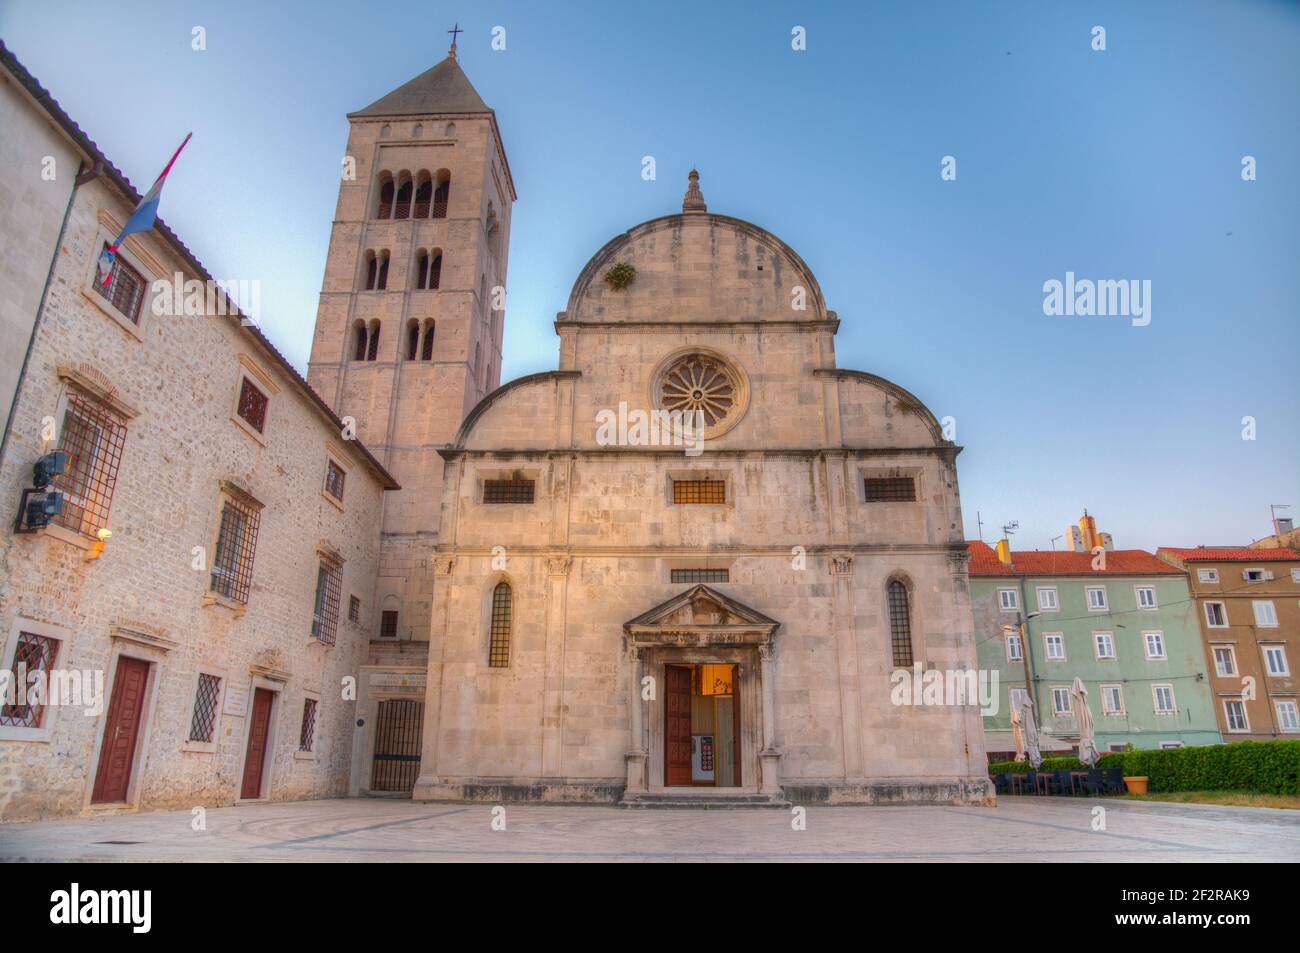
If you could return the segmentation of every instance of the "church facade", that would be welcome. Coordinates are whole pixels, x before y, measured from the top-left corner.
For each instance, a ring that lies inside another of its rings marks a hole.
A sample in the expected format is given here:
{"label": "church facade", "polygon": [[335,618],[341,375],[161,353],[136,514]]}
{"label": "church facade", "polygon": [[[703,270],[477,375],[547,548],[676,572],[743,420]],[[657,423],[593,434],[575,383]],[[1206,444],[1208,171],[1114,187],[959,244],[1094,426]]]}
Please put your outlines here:
{"label": "church facade", "polygon": [[[591,800],[649,803],[677,798],[769,802],[985,801],[989,796],[979,712],[973,705],[912,706],[893,703],[892,672],[973,669],[975,660],[954,446],[919,399],[888,380],[835,366],[837,318],[799,254],[766,229],[708,210],[694,171],[680,212],[644,223],[612,239],[586,264],[556,321],[560,368],[497,386],[504,317],[491,291],[504,286],[512,187],[497,122],[454,59],[449,59],[351,118],[358,176],[342,187],[308,380],[349,417],[405,489],[387,495],[378,599],[407,621],[373,644],[353,781],[358,793],[393,784],[386,759],[402,759],[414,798]],[[444,195],[441,209],[422,205],[421,194]]]}

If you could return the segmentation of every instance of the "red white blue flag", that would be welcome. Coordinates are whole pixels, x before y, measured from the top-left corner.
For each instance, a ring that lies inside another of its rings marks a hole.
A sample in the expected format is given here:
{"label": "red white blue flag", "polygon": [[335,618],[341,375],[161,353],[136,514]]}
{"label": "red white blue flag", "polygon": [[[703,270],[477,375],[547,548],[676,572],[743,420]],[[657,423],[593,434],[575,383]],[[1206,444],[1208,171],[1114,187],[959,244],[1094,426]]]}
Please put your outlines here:
{"label": "red white blue flag", "polygon": [[112,269],[116,253],[127,236],[136,233],[150,230],[155,223],[162,187],[167,176],[180,153],[191,138],[193,133],[189,133],[173,155],[171,159],[137,206],[121,231],[112,244],[108,246],[99,258],[99,270],[102,284],[107,285],[111,282]]}

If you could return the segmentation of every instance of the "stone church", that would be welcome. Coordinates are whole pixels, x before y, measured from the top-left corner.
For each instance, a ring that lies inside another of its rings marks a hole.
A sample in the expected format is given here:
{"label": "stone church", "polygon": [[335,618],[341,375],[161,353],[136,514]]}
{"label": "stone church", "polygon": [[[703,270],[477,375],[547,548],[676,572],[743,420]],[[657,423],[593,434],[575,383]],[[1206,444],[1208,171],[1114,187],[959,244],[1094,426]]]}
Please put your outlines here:
{"label": "stone church", "polygon": [[870,373],[837,368],[833,343],[839,324],[807,263],[777,236],[759,226],[709,210],[694,170],[680,210],[632,227],[594,252],[557,317],[559,368],[499,385],[511,209],[516,195],[497,119],[457,63],[454,46],[446,60],[348,119],[356,177],[341,184],[307,380],[402,485],[385,496],[376,599],[383,617],[365,669],[352,758],[351,792],[410,791],[416,799],[805,802],[988,801],[979,710],[970,705],[906,706],[891,703],[891,672],[974,668],[975,659],[954,446],[931,412],[908,390]]}

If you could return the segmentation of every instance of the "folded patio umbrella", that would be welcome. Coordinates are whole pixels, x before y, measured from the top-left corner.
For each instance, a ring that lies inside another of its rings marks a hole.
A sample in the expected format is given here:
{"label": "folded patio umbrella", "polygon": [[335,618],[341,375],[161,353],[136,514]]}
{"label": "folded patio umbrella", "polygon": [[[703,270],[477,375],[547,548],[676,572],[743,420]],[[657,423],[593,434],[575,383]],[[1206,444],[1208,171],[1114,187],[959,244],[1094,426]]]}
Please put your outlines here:
{"label": "folded patio umbrella", "polygon": [[1026,757],[1026,752],[1024,738],[1020,722],[1020,716],[1018,710],[1012,709],[1010,713],[1010,717],[1013,736],[1016,751],[1015,762],[1023,762]]}
{"label": "folded patio umbrella", "polygon": [[1023,734],[1027,757],[1032,766],[1036,769],[1042,764],[1042,758],[1039,746],[1039,735],[1034,719],[1032,703],[1028,697],[1022,697],[1019,705],[1020,723]]}
{"label": "folded patio umbrella", "polygon": [[1079,677],[1075,677],[1070,690],[1079,737],[1079,760],[1090,767],[1096,764],[1099,756],[1094,742],[1094,720],[1088,704],[1088,691]]}

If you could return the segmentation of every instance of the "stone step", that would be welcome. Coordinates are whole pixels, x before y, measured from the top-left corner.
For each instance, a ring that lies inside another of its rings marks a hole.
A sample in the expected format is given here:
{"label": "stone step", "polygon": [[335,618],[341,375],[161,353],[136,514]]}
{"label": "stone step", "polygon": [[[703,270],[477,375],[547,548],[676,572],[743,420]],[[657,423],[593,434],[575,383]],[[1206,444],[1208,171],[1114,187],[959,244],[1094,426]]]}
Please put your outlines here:
{"label": "stone step", "polygon": [[618,806],[629,808],[700,809],[789,808],[791,803],[782,798],[760,794],[727,796],[707,795],[644,794],[622,799]]}

